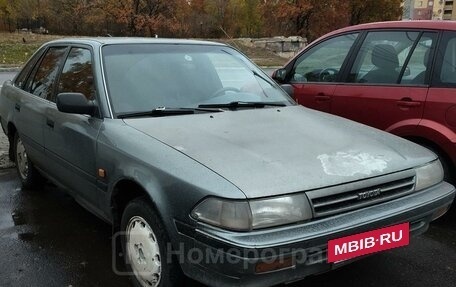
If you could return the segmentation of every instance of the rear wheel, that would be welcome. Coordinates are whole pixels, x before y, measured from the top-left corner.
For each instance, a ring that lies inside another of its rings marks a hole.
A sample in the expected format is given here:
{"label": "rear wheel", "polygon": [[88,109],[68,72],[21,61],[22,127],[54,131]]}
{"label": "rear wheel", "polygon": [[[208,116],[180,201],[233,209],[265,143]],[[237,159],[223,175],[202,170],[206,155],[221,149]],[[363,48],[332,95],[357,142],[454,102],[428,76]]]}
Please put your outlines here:
{"label": "rear wheel", "polygon": [[174,260],[168,260],[169,256],[167,256],[170,246],[168,236],[161,222],[156,213],[149,203],[144,198],[140,198],[134,200],[127,205],[123,214],[121,222],[121,230],[123,231],[122,244],[127,271],[131,273],[131,278],[134,286],[139,287],[159,287],[178,286],[183,276],[179,266]]}
{"label": "rear wheel", "polygon": [[21,183],[24,188],[30,188],[40,186],[43,182],[43,178],[39,172],[35,168],[30,160],[28,156],[25,148],[21,139],[17,132],[14,137],[14,156],[17,172],[20,179]]}

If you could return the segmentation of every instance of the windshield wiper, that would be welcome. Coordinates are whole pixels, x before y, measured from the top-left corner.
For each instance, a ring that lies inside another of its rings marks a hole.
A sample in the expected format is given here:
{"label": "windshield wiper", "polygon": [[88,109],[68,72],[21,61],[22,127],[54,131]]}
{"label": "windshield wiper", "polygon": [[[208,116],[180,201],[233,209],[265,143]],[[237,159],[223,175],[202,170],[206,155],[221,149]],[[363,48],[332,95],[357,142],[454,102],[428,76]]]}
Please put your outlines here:
{"label": "windshield wiper", "polygon": [[226,108],[230,109],[243,108],[263,108],[267,106],[281,107],[286,106],[286,104],[281,102],[252,102],[236,101],[232,101],[234,102],[226,103],[204,104],[199,105],[198,107],[201,108]]}
{"label": "windshield wiper", "polygon": [[205,108],[201,107],[195,108],[172,108],[160,107],[149,111],[133,112],[121,113],[117,115],[117,118],[123,119],[125,118],[144,117],[148,116],[153,117],[157,117],[172,116],[181,115],[194,114],[200,112],[224,112],[219,108]]}
{"label": "windshield wiper", "polygon": [[255,70],[251,70],[254,76],[255,76],[261,79],[265,82],[272,86],[270,80],[269,80],[265,77],[256,71]]}

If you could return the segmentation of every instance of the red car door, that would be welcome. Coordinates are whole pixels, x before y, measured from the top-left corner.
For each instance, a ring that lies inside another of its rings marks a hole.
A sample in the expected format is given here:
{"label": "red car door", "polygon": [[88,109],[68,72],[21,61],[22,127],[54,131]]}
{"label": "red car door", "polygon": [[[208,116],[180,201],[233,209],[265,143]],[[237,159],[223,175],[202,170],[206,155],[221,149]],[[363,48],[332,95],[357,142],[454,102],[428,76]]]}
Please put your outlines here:
{"label": "red car door", "polygon": [[312,83],[304,84],[300,83],[292,84],[294,89],[294,96],[297,102],[302,105],[310,108],[329,113],[331,110],[331,96],[332,96],[337,85],[329,84],[320,84]]}
{"label": "red car door", "polygon": [[[441,155],[444,154],[448,156],[441,158],[445,167],[453,166],[456,161],[456,66],[456,32],[452,32],[448,31],[443,33],[435,62],[435,66],[431,86],[426,100],[423,118],[420,124],[418,134],[432,142],[440,148],[440,150],[434,150]],[[454,176],[454,170],[452,172]]]}
{"label": "red car door", "polygon": [[438,33],[430,32],[421,33],[417,31],[375,31],[368,33],[357,54],[347,78],[347,83],[341,84],[336,87],[332,99],[331,113],[344,117],[384,130],[403,136],[412,133],[419,123],[423,115],[424,107],[428,91],[428,76],[430,59]]}
{"label": "red car door", "polygon": [[424,104],[427,92],[427,88],[413,87],[400,87],[386,86],[381,88],[369,86],[364,87],[360,86],[342,86],[337,88],[333,98],[333,104],[332,113],[371,126],[397,134],[410,133],[406,130],[414,129],[418,124],[422,117]]}
{"label": "red car door", "polygon": [[350,33],[336,36],[322,41],[308,48],[298,57],[294,63],[289,76],[289,83],[293,85],[294,89],[294,96],[297,102],[307,107],[326,112],[330,112],[331,108],[331,98],[338,82],[343,65],[358,36],[358,33]]}

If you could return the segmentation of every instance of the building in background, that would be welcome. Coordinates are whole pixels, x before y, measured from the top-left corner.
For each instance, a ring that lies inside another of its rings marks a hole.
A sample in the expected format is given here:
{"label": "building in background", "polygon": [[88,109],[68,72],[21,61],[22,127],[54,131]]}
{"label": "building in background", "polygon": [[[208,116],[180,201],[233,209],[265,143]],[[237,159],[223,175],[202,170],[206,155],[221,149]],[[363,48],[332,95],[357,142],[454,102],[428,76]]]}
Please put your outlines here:
{"label": "building in background", "polygon": [[431,20],[432,18],[434,1],[422,0],[415,0],[414,3],[413,8],[412,19],[417,20]]}
{"label": "building in background", "polygon": [[455,3],[456,1],[452,0],[405,0],[402,1],[403,13],[402,19],[405,20],[456,20],[456,8]]}
{"label": "building in background", "polygon": [[441,0],[438,0],[434,1],[433,9],[433,13],[432,18],[434,20],[444,20],[444,10],[445,2],[448,2],[446,1]]}
{"label": "building in background", "polygon": [[435,1],[438,2],[444,2],[443,9],[443,20],[456,20],[456,10],[455,8],[454,1]]}
{"label": "building in background", "polygon": [[403,10],[402,20],[411,20],[412,18],[412,8],[414,4],[414,0],[404,0],[401,2],[401,6]]}

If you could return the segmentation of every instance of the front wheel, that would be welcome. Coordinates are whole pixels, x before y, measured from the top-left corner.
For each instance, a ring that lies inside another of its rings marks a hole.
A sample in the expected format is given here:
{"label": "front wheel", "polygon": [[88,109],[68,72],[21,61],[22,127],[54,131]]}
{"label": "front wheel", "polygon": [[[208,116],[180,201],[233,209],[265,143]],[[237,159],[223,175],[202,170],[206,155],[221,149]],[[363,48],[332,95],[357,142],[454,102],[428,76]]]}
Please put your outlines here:
{"label": "front wheel", "polygon": [[182,275],[179,265],[173,260],[168,260],[168,254],[170,246],[168,236],[161,222],[156,213],[149,203],[144,198],[140,198],[134,200],[127,205],[123,214],[121,222],[121,229],[123,233],[122,240],[122,245],[125,261],[127,271],[131,273],[131,278],[134,286],[139,287],[159,287],[178,286],[182,279]]}
{"label": "front wheel", "polygon": [[15,163],[18,175],[20,179],[22,186],[25,188],[39,187],[43,183],[43,179],[40,173],[36,169],[31,161],[28,156],[25,148],[21,139],[17,132],[14,137],[14,155]]}

